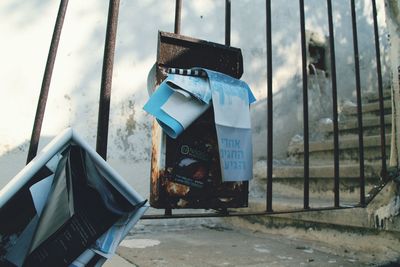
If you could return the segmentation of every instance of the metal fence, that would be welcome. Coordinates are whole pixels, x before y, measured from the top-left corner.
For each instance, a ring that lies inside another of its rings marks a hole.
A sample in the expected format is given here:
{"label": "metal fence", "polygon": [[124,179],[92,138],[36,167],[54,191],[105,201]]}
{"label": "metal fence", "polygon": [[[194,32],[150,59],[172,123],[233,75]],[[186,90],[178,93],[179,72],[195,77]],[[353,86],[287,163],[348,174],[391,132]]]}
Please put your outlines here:
{"label": "metal fence", "polygon": [[[310,184],[309,143],[310,138],[309,129],[307,56],[304,0],[299,0],[299,6],[301,37],[303,108],[304,163],[304,185],[303,208],[289,211],[274,211],[273,206],[273,143],[273,85],[272,42],[273,38],[271,29],[272,27],[271,0],[265,0],[266,17],[266,51],[267,73],[267,113],[265,117],[267,121],[267,173],[266,196],[266,207],[264,211],[258,212],[245,212],[231,211],[203,213],[172,214],[171,210],[166,210],[165,214],[144,216],[143,219],[174,218],[211,217],[226,216],[242,216],[315,210],[310,207]],[[103,65],[97,136],[97,151],[105,160],[107,156],[107,142],[113,63],[119,5],[120,0],[110,0]],[[69,0],[61,0],[45,71],[29,149],[27,163],[36,155],[38,142],[54,63],[63,22]],[[334,201],[331,207],[320,208],[316,210],[349,208],[340,206],[339,147],[338,108],[335,51],[335,37],[332,13],[332,0],[326,0],[329,31],[330,59],[333,111],[334,177]],[[354,65],[356,90],[359,151],[359,170],[360,174],[359,183],[360,191],[359,204],[354,206],[364,207],[373,198],[373,194],[366,198],[365,189],[363,126],[358,42],[355,0],[350,0],[351,11],[354,55]],[[374,37],[376,52],[379,104],[381,154],[381,180],[384,184],[388,179],[386,161],[384,108],[381,63],[380,46],[379,40],[376,1],[372,0]],[[225,0],[225,45],[230,47],[231,39],[231,0]],[[174,33],[180,34],[181,20],[182,0],[176,0]]]}

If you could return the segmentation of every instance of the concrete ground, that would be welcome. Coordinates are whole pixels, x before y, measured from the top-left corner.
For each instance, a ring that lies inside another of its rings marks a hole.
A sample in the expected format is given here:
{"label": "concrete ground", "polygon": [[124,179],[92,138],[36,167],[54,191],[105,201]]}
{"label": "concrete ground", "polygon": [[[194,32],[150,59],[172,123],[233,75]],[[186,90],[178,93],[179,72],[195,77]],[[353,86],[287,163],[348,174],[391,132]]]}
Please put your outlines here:
{"label": "concrete ground", "polygon": [[219,219],[181,219],[179,220],[164,220],[142,221],[135,227],[134,232],[123,241],[117,251],[117,255],[106,262],[105,267],[150,266],[169,266],[173,267],[186,266],[382,266],[382,260],[378,260],[371,255],[354,250],[331,246],[327,243],[299,238],[295,235],[282,235],[278,233],[263,233],[258,231],[234,227]]}

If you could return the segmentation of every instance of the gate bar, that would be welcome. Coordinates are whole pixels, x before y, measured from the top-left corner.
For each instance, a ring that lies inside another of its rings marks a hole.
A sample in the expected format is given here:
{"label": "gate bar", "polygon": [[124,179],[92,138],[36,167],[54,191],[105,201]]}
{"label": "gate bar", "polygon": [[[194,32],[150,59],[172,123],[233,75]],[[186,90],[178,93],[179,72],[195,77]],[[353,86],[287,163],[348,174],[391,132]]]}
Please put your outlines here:
{"label": "gate bar", "polygon": [[[175,16],[174,29],[174,33],[176,34],[180,34],[181,28],[181,16],[182,4],[182,0],[176,0],[175,5]],[[172,209],[170,208],[165,208],[164,211],[164,216],[172,216]]]}
{"label": "gate bar", "polygon": [[272,211],[270,212],[266,211],[252,212],[241,212],[229,211],[225,213],[223,212],[217,212],[211,213],[213,212],[201,213],[183,213],[166,216],[161,214],[153,214],[143,215],[140,219],[174,219],[197,218],[221,217],[232,217],[255,216],[267,215],[278,214],[287,214],[303,212],[316,211],[325,211],[341,209],[347,209],[361,207],[358,205],[354,205],[352,206],[335,207],[331,207],[311,208],[306,210],[304,209],[285,210],[279,211]]}
{"label": "gate bar", "polygon": [[175,15],[174,32],[176,34],[180,34],[181,28],[181,16],[182,4],[182,0],[176,0],[175,9]]}
{"label": "gate bar", "polygon": [[304,0],[299,0],[300,10],[300,15],[301,37],[302,64],[302,74],[303,96],[303,118],[304,152],[304,196],[303,200],[304,204],[304,209],[309,209],[309,129],[308,106],[308,86],[307,67],[306,40],[305,23],[304,4]]}
{"label": "gate bar", "polygon": [[360,184],[360,205],[365,206],[365,183],[364,160],[364,153],[363,130],[362,112],[361,89],[360,75],[359,56],[358,41],[357,28],[355,2],[354,0],[351,0],[351,9],[352,23],[353,39],[354,53],[355,75],[356,87],[357,109],[358,132],[359,144],[359,162]]}
{"label": "gate bar", "polygon": [[267,61],[267,128],[268,126],[267,133],[267,181],[266,204],[266,212],[272,212],[272,184],[273,162],[273,133],[272,129],[273,125],[273,100],[272,102],[273,95],[272,72],[272,50],[271,27],[271,0],[266,0],[266,39]]}
{"label": "gate bar", "polygon": [[382,79],[381,65],[380,56],[380,50],[379,35],[377,19],[377,14],[376,1],[372,0],[373,17],[374,23],[375,46],[376,50],[376,63],[378,83],[379,104],[380,124],[381,150],[382,166],[381,177],[385,182],[387,178],[386,151],[385,129],[384,112],[383,90]]}
{"label": "gate bar", "polygon": [[109,124],[110,100],[111,94],[112,79],[114,59],[116,37],[118,20],[118,16],[120,0],[110,0],[106,34],[105,43],[102,74],[99,105],[98,124],[96,146],[96,150],[101,157],[106,161],[107,155],[108,132]]}
{"label": "gate bar", "polygon": [[230,46],[231,44],[231,0],[226,0],[225,3],[225,44],[226,46]]}
{"label": "gate bar", "polygon": [[35,157],[37,153],[39,140],[46,106],[51,79],[58,48],[60,38],[64,20],[68,4],[68,0],[61,0],[54,28],[53,33],[46,64],[39,97],[35,118],[31,136],[27,159],[26,164],[27,164]]}
{"label": "gate bar", "polygon": [[332,0],[327,0],[328,14],[329,33],[330,47],[331,67],[332,89],[333,114],[333,129],[334,137],[333,135],[334,141],[334,206],[339,208],[339,149],[338,126],[338,110],[337,90],[336,69],[336,65],[334,41],[334,33],[332,13]]}

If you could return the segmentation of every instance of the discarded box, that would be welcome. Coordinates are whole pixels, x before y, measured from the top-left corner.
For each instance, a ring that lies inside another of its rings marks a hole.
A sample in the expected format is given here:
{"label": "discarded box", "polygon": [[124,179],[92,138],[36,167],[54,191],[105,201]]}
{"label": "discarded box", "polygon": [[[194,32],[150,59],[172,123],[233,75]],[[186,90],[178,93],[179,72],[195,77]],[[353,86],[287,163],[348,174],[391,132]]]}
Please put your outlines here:
{"label": "discarded box", "polygon": [[[152,156],[150,202],[151,206],[158,208],[191,208],[218,209],[246,207],[248,200],[248,180],[223,182],[222,177],[217,132],[214,120],[214,109],[210,107],[175,139],[164,134],[157,122],[153,123],[152,134]],[[158,87],[166,77],[169,68],[190,68],[197,67],[220,72],[239,79],[243,72],[242,57],[240,49],[168,33],[160,32],[159,37],[155,78],[155,83],[151,84],[152,78],[149,79],[151,85]]]}
{"label": "discarded box", "polygon": [[86,266],[89,262],[91,266],[98,266],[114,253],[117,246],[147,209],[146,201],[138,194],[88,145],[71,129],[67,129],[48,145],[18,174],[0,191],[0,266]]}

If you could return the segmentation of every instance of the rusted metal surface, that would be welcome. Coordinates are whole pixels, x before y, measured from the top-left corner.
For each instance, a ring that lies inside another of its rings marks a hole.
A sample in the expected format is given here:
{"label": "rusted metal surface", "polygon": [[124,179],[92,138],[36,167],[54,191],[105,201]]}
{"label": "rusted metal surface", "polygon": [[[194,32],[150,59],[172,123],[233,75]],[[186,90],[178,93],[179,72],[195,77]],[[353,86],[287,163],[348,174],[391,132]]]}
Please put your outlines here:
{"label": "rusted metal surface", "polygon": [[157,53],[157,83],[160,84],[165,76],[163,68],[168,67],[181,68],[186,69],[194,67],[203,67],[218,71],[239,79],[243,73],[243,59],[240,49],[232,47],[227,47],[223,45],[206,41],[166,32],[159,32],[159,37],[158,41],[159,47]]}
{"label": "rusted metal surface", "polygon": [[[166,209],[175,208],[202,208],[225,209],[231,207],[246,207],[248,203],[248,182],[222,182],[213,110],[211,108],[201,116],[175,140],[165,135],[157,123],[153,123],[152,135],[151,191],[150,196],[150,203],[153,207]],[[201,67],[219,71],[239,79],[243,72],[241,51],[239,49],[173,34],[160,32],[159,36],[157,60],[157,85],[166,77],[166,68],[182,68]],[[180,163],[189,158],[196,159],[195,163],[183,167]]]}
{"label": "rusted metal surface", "polygon": [[152,129],[152,138],[151,161],[151,186],[150,203],[160,203],[159,195],[160,197],[160,191],[158,178],[164,176],[165,164],[165,140],[163,140],[163,136],[162,129],[158,124],[157,120],[153,120]]}
{"label": "rusted metal surface", "polygon": [[120,0],[110,0],[107,25],[103,63],[99,106],[97,136],[96,145],[96,150],[102,158],[106,160],[107,156],[108,133],[109,123],[110,104],[112,80],[113,69],[116,37],[117,29],[119,8]]}
{"label": "rusted metal surface", "polygon": [[35,157],[37,153],[39,140],[46,106],[48,95],[50,85],[59,42],[66,12],[68,4],[68,0],[61,0],[56,20],[51,42],[49,51],[42,83],[35,117],[30,143],[27,159],[27,164]]}

